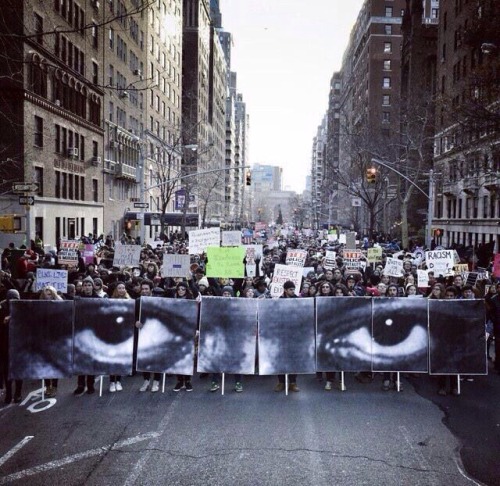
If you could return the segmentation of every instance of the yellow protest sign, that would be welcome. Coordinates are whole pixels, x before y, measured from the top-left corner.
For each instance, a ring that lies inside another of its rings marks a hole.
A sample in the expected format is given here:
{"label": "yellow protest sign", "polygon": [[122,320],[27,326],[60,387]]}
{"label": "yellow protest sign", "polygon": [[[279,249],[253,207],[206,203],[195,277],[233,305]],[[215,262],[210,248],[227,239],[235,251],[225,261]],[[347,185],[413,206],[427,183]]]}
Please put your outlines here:
{"label": "yellow protest sign", "polygon": [[377,263],[382,262],[382,248],[380,247],[374,247],[372,248],[368,248],[367,251],[367,259],[368,263]]}
{"label": "yellow protest sign", "polygon": [[247,250],[243,247],[209,247],[207,249],[206,277],[223,278],[244,278],[244,265],[243,261]]}

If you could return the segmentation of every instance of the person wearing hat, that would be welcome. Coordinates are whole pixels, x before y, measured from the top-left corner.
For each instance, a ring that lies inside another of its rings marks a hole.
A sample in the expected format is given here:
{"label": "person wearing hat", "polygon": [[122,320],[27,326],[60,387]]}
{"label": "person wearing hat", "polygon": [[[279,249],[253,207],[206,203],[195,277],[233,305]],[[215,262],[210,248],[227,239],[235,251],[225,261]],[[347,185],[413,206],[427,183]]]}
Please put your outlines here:
{"label": "person wearing hat", "polygon": [[195,284],[197,287],[198,292],[202,295],[206,295],[209,285],[208,279],[204,276],[202,278],[198,280]]}
{"label": "person wearing hat", "polygon": [[[294,291],[296,290],[294,282],[287,280],[283,285],[283,295],[279,298],[298,298]],[[296,382],[297,378],[297,374],[289,374],[289,391],[295,392],[299,392],[300,390]],[[285,390],[285,374],[281,375],[278,375],[278,382],[273,390],[276,392],[280,392]]]}

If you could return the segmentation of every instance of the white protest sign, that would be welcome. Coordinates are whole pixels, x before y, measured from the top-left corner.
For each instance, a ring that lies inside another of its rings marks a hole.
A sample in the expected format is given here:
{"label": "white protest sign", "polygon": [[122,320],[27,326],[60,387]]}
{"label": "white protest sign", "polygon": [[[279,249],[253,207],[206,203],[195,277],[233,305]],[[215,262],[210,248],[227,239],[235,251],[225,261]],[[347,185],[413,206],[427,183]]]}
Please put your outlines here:
{"label": "white protest sign", "polygon": [[60,244],[60,249],[58,253],[58,263],[61,264],[78,266],[78,251],[80,247],[80,242],[72,240],[63,240]]}
{"label": "white protest sign", "polygon": [[300,291],[301,286],[303,267],[281,265],[283,264],[276,264],[274,270],[273,279],[270,288],[271,297],[275,298],[279,298],[283,293],[283,284],[287,281],[292,281],[295,285],[295,294],[298,295]]}
{"label": "white protest sign", "polygon": [[327,241],[332,242],[336,241],[337,239],[337,235],[335,234],[328,234],[327,237]]}
{"label": "white protest sign", "polygon": [[262,275],[262,265],[263,245],[259,244],[253,245],[243,245],[245,249],[246,253],[246,269],[248,277],[256,277],[256,267],[257,261],[259,264],[259,275]]}
{"label": "white protest sign", "polygon": [[115,247],[114,257],[113,262],[113,266],[120,267],[129,267],[138,266],[140,262],[141,246],[139,245],[121,245],[116,244]]}
{"label": "white protest sign", "polygon": [[343,252],[343,261],[346,271],[353,270],[358,270],[363,267],[361,259],[363,256],[362,252],[358,250],[355,251],[345,250]]}
{"label": "white protest sign", "polygon": [[291,249],[287,251],[286,261],[286,265],[302,267],[304,267],[307,256],[307,251],[305,250],[301,250]]}
{"label": "white protest sign", "polygon": [[344,244],[345,246],[347,239],[346,234],[340,234],[338,238],[338,240],[340,244]]}
{"label": "white protest sign", "polygon": [[308,274],[312,272],[313,273],[315,274],[315,270],[314,267],[303,267],[303,272],[302,274],[304,278],[307,277]]}
{"label": "white protest sign", "polygon": [[165,277],[181,277],[185,278],[189,276],[190,272],[190,255],[170,254],[166,254],[163,256],[162,275]]}
{"label": "white protest sign", "polygon": [[426,270],[417,269],[417,286],[420,288],[424,288],[429,286],[428,275],[428,271]]}
{"label": "white protest sign", "polygon": [[239,246],[242,244],[241,241],[241,232],[239,231],[222,231],[222,242],[221,246]]}
{"label": "white protest sign", "polygon": [[453,275],[454,258],[454,254],[453,250],[444,250],[425,251],[427,269],[434,272],[434,276],[437,277],[440,275],[445,276]]}
{"label": "white protest sign", "polygon": [[208,229],[194,230],[189,232],[189,254],[192,255],[204,253],[209,246],[220,247],[220,228],[206,228]]}
{"label": "white protest sign", "polygon": [[396,258],[388,257],[383,271],[383,275],[390,276],[398,277],[403,276],[403,261]]}
{"label": "white protest sign", "polygon": [[332,269],[336,267],[337,266],[336,261],[336,253],[335,251],[327,250],[326,252],[324,261],[323,266],[324,269]]}
{"label": "white protest sign", "polygon": [[44,287],[49,285],[55,288],[57,292],[65,293],[67,292],[68,270],[60,270],[48,268],[38,268],[36,271],[36,291],[40,291]]}

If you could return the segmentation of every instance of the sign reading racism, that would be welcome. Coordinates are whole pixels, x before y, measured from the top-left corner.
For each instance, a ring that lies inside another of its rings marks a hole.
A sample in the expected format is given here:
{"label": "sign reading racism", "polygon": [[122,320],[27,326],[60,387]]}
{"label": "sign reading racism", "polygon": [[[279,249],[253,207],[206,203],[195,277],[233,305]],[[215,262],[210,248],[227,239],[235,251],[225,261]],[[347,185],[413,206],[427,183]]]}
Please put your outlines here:
{"label": "sign reading racism", "polygon": [[36,271],[36,291],[40,291],[43,287],[47,286],[51,286],[55,288],[57,292],[65,293],[67,292],[68,270],[60,270],[49,268],[38,268]]}
{"label": "sign reading racism", "polygon": [[194,230],[189,232],[189,254],[191,255],[200,254],[205,252],[209,246],[216,247],[220,247],[220,228],[209,228],[205,229],[199,230]]}
{"label": "sign reading racism", "polygon": [[426,259],[426,263],[428,271],[433,271],[435,277],[442,276],[448,276],[453,275],[453,267],[455,262],[453,250],[444,250],[425,251]]}
{"label": "sign reading racism", "polygon": [[206,277],[225,278],[244,278],[244,266],[243,262],[245,255],[245,248],[240,246],[241,247],[207,247],[207,256]]}
{"label": "sign reading racism", "polygon": [[272,282],[270,286],[270,293],[273,298],[279,298],[283,293],[283,284],[287,281],[292,281],[295,285],[295,293],[297,296],[300,291],[303,270],[302,267],[297,267],[279,264],[276,264],[275,267]]}
{"label": "sign reading racism", "polygon": [[140,261],[141,245],[121,245],[116,244],[115,247],[114,257],[113,261],[113,265],[117,267],[131,267],[139,265]]}

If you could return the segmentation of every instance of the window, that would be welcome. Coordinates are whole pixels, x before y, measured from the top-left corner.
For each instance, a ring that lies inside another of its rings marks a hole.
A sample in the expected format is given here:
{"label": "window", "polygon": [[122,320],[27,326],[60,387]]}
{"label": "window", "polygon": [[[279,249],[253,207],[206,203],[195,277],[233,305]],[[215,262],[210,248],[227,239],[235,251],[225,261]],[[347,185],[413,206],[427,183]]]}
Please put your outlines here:
{"label": "window", "polygon": [[65,173],[61,173],[62,178],[61,179],[61,197],[64,199],[68,198],[67,197],[67,174]]}
{"label": "window", "polygon": [[385,106],[389,106],[390,104],[390,95],[383,95],[383,105]]}
{"label": "window", "polygon": [[93,200],[94,202],[98,202],[98,180],[96,179],[92,179],[92,194]]}
{"label": "window", "polygon": [[42,196],[43,196],[43,168],[39,167],[34,167],[34,181],[38,184],[38,188],[37,195]]}
{"label": "window", "polygon": [[36,13],[34,13],[34,24],[35,36],[35,40],[38,44],[43,45],[43,18],[39,15]]}
{"label": "window", "polygon": [[386,71],[390,71],[391,69],[391,60],[384,60],[383,65],[383,69]]}
{"label": "window", "polygon": [[385,10],[385,17],[392,17],[393,15],[393,7],[387,7],[386,5]]}
{"label": "window", "polygon": [[94,60],[92,63],[92,82],[97,85],[98,84],[99,73],[99,69],[98,65]]}
{"label": "window", "polygon": [[92,41],[92,45],[96,50],[98,47],[98,27],[96,23],[94,21],[92,24],[91,31]]}
{"label": "window", "polygon": [[109,30],[109,47],[112,51],[114,48],[114,37],[115,39],[114,32],[114,31],[111,27]]}
{"label": "window", "polygon": [[391,86],[391,78],[389,77],[384,77],[383,80],[383,88],[390,88]]}
{"label": "window", "polygon": [[388,24],[386,24],[384,30],[385,34],[388,35],[392,35],[392,25]]}
{"label": "window", "polygon": [[383,112],[382,115],[382,119],[383,123],[389,123],[390,121],[390,113],[388,112]]}
{"label": "window", "polygon": [[36,147],[43,148],[43,121],[42,117],[34,116],[34,144]]}
{"label": "window", "polygon": [[384,52],[387,53],[392,53],[392,43],[390,42],[385,42],[384,45]]}

